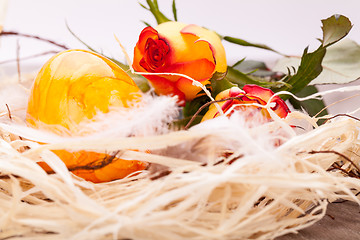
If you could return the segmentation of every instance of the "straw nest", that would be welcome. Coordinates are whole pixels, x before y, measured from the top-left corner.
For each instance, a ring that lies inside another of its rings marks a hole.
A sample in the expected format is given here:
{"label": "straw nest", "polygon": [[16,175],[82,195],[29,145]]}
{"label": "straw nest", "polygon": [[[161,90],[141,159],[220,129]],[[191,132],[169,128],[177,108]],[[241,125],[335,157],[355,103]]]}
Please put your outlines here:
{"label": "straw nest", "polygon": [[[22,114],[14,110],[11,117],[5,110],[0,123],[0,239],[7,239],[208,239],[269,239],[307,227],[323,217],[328,203],[340,198],[359,202],[357,195],[360,185],[358,166],[360,161],[359,136],[360,121],[347,117],[337,117],[317,128],[312,118],[303,113],[293,112],[285,120],[279,119],[263,125],[248,127],[241,116],[234,114],[231,118],[219,117],[186,130],[174,130],[129,137],[114,134],[72,138],[61,138],[27,128],[14,116]],[[52,149],[88,150],[111,153],[123,159],[136,159],[152,163],[150,168],[123,179],[107,183],[93,184],[70,174],[61,160],[52,153]],[[55,174],[46,174],[36,162],[45,160],[54,170]],[[165,127],[171,119],[171,111],[165,107],[163,112],[165,121],[155,121]],[[38,141],[49,143],[39,145]]]}

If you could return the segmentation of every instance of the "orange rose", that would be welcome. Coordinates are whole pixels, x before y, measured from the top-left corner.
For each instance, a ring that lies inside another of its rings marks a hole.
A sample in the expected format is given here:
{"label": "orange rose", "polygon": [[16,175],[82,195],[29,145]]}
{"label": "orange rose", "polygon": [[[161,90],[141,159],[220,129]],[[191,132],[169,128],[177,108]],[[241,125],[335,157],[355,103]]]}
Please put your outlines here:
{"label": "orange rose", "polygon": [[[79,124],[86,120],[93,118],[98,112],[107,113],[110,107],[129,107],[129,101],[139,101],[141,95],[139,89],[131,78],[119,67],[114,63],[102,56],[95,53],[83,50],[68,50],[60,53],[51,58],[42,68],[38,74],[33,84],[28,104],[26,120],[29,126],[40,129],[45,129],[60,135],[78,135],[79,128]],[[141,170],[146,167],[146,163],[138,161],[128,161],[115,158],[106,154],[86,151],[70,152],[63,150],[57,150],[53,152],[59,156],[69,169],[73,169],[73,173],[87,180],[95,182],[100,182],[109,181],[122,178],[135,171]],[[101,164],[108,160],[112,160],[110,164],[95,170],[83,168],[80,166],[101,166]],[[47,171],[52,170],[44,163],[38,163]]]}
{"label": "orange rose", "polygon": [[[133,69],[139,72],[160,73],[177,73],[186,75],[200,82],[205,85],[210,83],[210,79],[215,72],[225,73],[227,69],[225,51],[220,39],[215,33],[195,25],[189,25],[177,22],[166,22],[159,25],[155,28],[147,27],[141,32],[139,39],[134,50],[134,54]],[[186,101],[193,100],[202,89],[193,85],[191,80],[180,76],[158,75],[144,75],[151,83],[157,94],[174,95],[178,96],[180,105],[184,105]]]}
{"label": "orange rose", "polygon": [[[280,97],[276,96],[273,97],[274,93],[269,89],[265,88],[255,85],[245,85],[242,90],[237,87],[233,87],[229,89],[225,90],[221,92],[217,95],[215,100],[220,100],[229,98],[236,97],[237,99],[223,101],[218,103],[224,113],[231,114],[235,111],[241,111],[244,115],[246,120],[249,121],[254,120],[258,122],[266,122],[271,120],[269,113],[266,108],[261,107],[252,105],[250,104],[256,104],[260,105],[265,106],[271,97],[270,107],[280,118],[285,118],[290,111],[286,104]],[[209,108],[208,112],[204,116],[202,120],[203,121],[214,118],[219,116],[220,114],[213,103]],[[232,112],[228,112],[231,108]],[[259,117],[258,113],[262,113]]]}

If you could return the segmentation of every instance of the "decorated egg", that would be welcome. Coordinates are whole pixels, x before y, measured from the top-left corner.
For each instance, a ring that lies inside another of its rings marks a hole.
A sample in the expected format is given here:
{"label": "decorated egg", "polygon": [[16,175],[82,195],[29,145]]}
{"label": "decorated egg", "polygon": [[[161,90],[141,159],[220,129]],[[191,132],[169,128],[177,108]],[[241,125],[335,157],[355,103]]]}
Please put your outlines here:
{"label": "decorated egg", "polygon": [[[86,50],[68,50],[53,56],[41,69],[34,81],[28,103],[26,120],[28,125],[34,128],[50,131],[62,136],[79,136],[82,122],[91,120],[99,113],[108,113],[112,107],[122,107],[127,108],[131,107],[131,102],[141,100],[141,92],[132,79],[117,65],[103,56]],[[109,154],[93,152],[83,150],[75,152],[64,150],[54,150],[53,152],[58,155],[68,168],[76,175],[92,182],[104,182],[122,178],[136,171],[145,169],[146,163],[135,160],[131,161],[119,159]],[[51,171],[50,167],[44,162],[39,163],[46,171]]]}

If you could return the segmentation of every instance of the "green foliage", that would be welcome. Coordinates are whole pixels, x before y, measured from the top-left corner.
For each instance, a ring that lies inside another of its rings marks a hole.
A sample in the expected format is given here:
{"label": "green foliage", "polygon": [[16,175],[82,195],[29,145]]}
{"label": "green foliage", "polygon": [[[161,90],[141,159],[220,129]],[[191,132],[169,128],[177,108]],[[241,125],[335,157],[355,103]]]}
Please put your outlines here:
{"label": "green foliage", "polygon": [[178,21],[177,16],[177,10],[175,0],[173,0],[172,9],[175,22],[176,21]]}
{"label": "green foliage", "polygon": [[[178,122],[183,124],[184,127],[191,119],[199,109],[201,107],[208,102],[209,102],[209,100],[208,96],[204,95],[202,95],[189,102],[188,101],[183,109],[183,120],[184,121]],[[196,117],[196,119],[193,119],[192,125],[194,125],[200,122],[203,116],[206,112],[208,110],[208,106],[207,108],[204,108]]]}
{"label": "green foliage", "polygon": [[262,78],[266,78],[266,77],[270,78],[277,74],[277,73],[269,69],[264,62],[260,61],[248,60],[242,59],[244,60],[241,60],[232,66],[234,68],[241,72],[245,73],[249,75],[258,77]]}
{"label": "green foliage", "polygon": [[[360,78],[360,46],[355,42],[348,39],[344,39],[339,42],[328,47],[324,58],[322,62],[323,69],[320,75],[310,82],[311,85],[318,84],[344,84],[349,83]],[[275,70],[280,71],[286,71],[286,67],[291,66],[298,66],[301,59],[296,57],[287,57],[279,60],[274,68]]]}
{"label": "green foliage", "polygon": [[323,47],[327,47],[337,42],[343,38],[348,34],[352,27],[352,25],[350,21],[347,17],[340,15],[335,15],[323,20],[322,21],[323,27],[322,25],[323,36],[322,43]]}
{"label": "green foliage", "polygon": [[268,46],[263,44],[253,43],[247,41],[242,39],[228,36],[224,36],[223,39],[226,41],[239,45],[243,46],[247,46],[259,48],[272,51],[279,54],[284,55],[279,52],[273,49]]}
{"label": "green foliage", "polygon": [[[298,71],[293,75],[289,74],[283,81],[289,85],[285,85],[279,88],[275,87],[271,88],[274,92],[283,91],[288,91],[294,93],[294,94],[300,91],[304,88],[314,79],[322,72],[323,68],[321,64],[326,52],[326,48],[320,46],[317,50],[311,53],[308,53],[308,48],[305,49],[301,59],[301,62]],[[282,99],[286,99],[290,96],[286,95]]]}
{"label": "green foliage", "polygon": [[232,87],[237,86],[237,85],[232,83],[226,78],[220,80],[212,79],[211,82],[211,92],[213,97],[215,98],[217,94],[218,94],[223,91]]}
{"label": "green foliage", "polygon": [[268,84],[269,83],[265,81],[263,82],[252,77],[236,69],[236,67],[232,67],[230,66],[229,65],[227,74],[225,78],[225,79],[232,83],[236,84],[237,86],[242,87],[247,84],[256,84],[260,86],[263,86]]}
{"label": "green foliage", "polygon": [[[154,17],[155,17],[157,24],[160,24],[165,22],[172,21],[168,18],[160,11],[157,0],[146,0],[146,2],[148,6],[142,5],[144,4],[139,3],[143,8],[151,12]],[[172,8],[175,21],[177,21],[177,12],[175,2],[175,0],[173,0]]]}
{"label": "green foliage", "polygon": [[[322,62],[326,53],[326,48],[344,38],[351,29],[351,23],[348,18],[341,15],[338,16],[333,16],[328,19],[322,20],[323,26],[322,28],[323,32],[323,39],[321,40],[322,44],[313,52],[309,53],[307,48],[305,49],[301,58],[300,66],[295,74],[288,74],[282,81],[287,84],[279,88],[277,87],[272,87],[273,92],[284,91],[288,91],[294,93],[294,94],[300,92],[304,88],[321,73],[323,69]],[[290,96],[281,96],[286,99]]]}
{"label": "green foliage", "polygon": [[229,66],[225,80],[237,85],[238,87],[242,87],[247,84],[255,84],[260,86],[269,88],[272,87],[280,87],[284,85],[285,84],[280,81],[275,81],[279,76],[274,72],[268,71],[270,72],[268,72],[263,69],[262,73],[258,72],[260,74],[254,74],[257,73],[256,68],[251,70],[250,73],[247,74],[243,72],[242,64],[238,64],[240,65],[233,66]]}

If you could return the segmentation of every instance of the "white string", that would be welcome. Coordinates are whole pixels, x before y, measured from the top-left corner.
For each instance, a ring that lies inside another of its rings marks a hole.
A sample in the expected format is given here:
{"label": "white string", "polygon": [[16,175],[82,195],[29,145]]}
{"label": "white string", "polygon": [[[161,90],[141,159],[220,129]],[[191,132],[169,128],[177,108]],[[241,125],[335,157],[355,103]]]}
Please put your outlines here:
{"label": "white string", "polygon": [[270,102],[275,96],[282,95],[289,95],[293,97],[297,100],[302,101],[313,99],[322,99],[322,96],[328,95],[329,94],[343,92],[360,91],[360,86],[348,86],[346,87],[338,88],[321,92],[318,92],[313,94],[306,97],[298,97],[293,94],[293,93],[286,91],[281,91],[274,94],[269,100]]}

